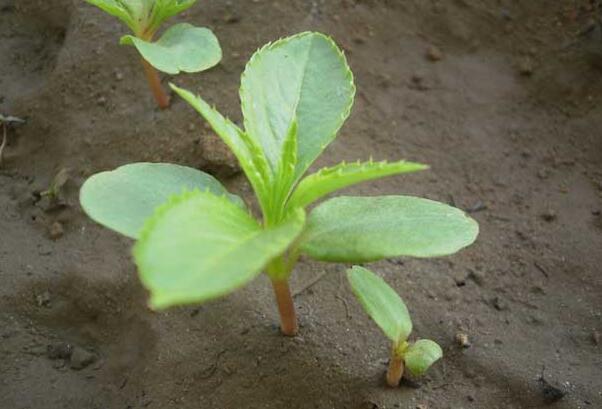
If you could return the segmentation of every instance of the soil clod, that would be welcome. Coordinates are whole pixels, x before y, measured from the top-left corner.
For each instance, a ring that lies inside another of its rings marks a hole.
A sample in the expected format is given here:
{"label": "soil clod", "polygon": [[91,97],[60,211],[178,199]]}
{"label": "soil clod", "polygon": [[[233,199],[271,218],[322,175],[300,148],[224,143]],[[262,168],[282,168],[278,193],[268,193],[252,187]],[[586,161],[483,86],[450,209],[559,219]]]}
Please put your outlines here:
{"label": "soil clod", "polygon": [[97,358],[96,355],[80,347],[75,347],[71,355],[70,360],[70,368],[74,370],[80,370],[85,368],[95,362]]}
{"label": "soil clod", "polygon": [[54,360],[62,359],[66,360],[70,358],[73,352],[73,347],[71,344],[64,342],[56,342],[48,345],[46,351],[46,355],[49,359]]}
{"label": "soil clod", "polygon": [[555,403],[560,400],[565,396],[566,396],[567,392],[564,388],[558,387],[553,385],[544,378],[543,373],[539,380],[542,394],[545,402],[549,404]]}

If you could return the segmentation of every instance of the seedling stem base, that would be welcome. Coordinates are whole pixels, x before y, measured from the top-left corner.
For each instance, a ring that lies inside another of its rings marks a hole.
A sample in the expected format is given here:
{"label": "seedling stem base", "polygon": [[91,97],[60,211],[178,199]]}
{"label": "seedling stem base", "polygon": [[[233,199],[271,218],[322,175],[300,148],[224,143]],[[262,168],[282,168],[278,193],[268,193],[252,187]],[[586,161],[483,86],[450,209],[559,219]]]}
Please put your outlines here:
{"label": "seedling stem base", "polygon": [[296,336],[298,329],[296,314],[288,280],[284,279],[285,280],[272,280],[272,283],[281,320],[281,330],[284,335],[289,336]]}
{"label": "seedling stem base", "polygon": [[144,68],[145,74],[149,83],[151,90],[158,105],[161,109],[165,109],[169,107],[170,103],[170,99],[163,89],[160,78],[159,74],[155,68],[149,63],[144,59],[142,59],[142,63]]}
{"label": "seedling stem base", "polygon": [[402,357],[398,355],[393,351],[389,364],[388,370],[386,375],[386,379],[388,386],[393,387],[398,387],[402,378],[404,370],[404,363]]}

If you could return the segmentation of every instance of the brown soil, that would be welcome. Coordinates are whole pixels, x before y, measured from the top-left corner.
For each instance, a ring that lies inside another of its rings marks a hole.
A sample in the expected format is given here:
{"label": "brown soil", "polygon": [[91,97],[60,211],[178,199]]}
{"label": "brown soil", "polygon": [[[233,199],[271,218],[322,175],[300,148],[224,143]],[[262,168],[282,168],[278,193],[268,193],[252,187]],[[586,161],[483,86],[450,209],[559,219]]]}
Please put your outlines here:
{"label": "brown soil", "polygon": [[[130,242],[90,222],[78,208],[77,189],[88,174],[132,161],[170,161],[198,167],[218,175],[234,190],[248,196],[250,191],[223,147],[186,103],[178,99],[168,111],[156,110],[134,50],[116,44],[124,30],[120,23],[78,0],[0,0],[0,112],[27,118],[27,124],[10,130],[0,189],[0,409],[253,408],[538,408],[547,406],[559,391],[567,394],[553,405],[558,408],[602,408],[602,278],[602,26],[595,19],[595,0],[478,0],[203,1],[181,18],[214,29],[225,51],[222,65],[206,73],[175,78],[180,85],[197,90],[235,120],[240,120],[237,93],[240,73],[252,52],[267,41],[307,29],[330,33],[347,52],[359,90],[353,115],[320,164],[363,158],[410,159],[432,164],[430,171],[357,187],[349,191],[364,194],[408,193],[446,201],[472,212],[483,231],[476,245],[456,256],[435,260],[395,260],[372,265],[404,296],[414,317],[416,336],[436,339],[445,349],[445,358],[424,378],[392,391],[383,385],[389,346],[352,297],[343,277],[345,266],[301,261],[293,282],[301,327],[298,338],[280,337],[270,285],[264,277],[230,297],[195,308],[181,308],[158,314],[149,312],[129,254]],[[64,167],[71,172],[57,205],[37,196]],[[472,346],[462,349],[454,339],[459,332],[467,335]],[[327,272],[309,289],[305,284]]]}

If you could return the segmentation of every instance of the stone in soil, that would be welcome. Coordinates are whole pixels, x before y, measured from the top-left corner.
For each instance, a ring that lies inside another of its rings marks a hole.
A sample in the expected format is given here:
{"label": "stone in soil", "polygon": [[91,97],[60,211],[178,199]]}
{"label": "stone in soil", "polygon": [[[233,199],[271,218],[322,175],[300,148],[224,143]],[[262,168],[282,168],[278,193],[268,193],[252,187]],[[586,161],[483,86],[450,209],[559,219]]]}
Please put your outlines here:
{"label": "stone in soil", "polygon": [[84,349],[79,347],[75,347],[71,355],[70,360],[70,368],[76,370],[80,370],[85,368],[96,361],[96,355]]}

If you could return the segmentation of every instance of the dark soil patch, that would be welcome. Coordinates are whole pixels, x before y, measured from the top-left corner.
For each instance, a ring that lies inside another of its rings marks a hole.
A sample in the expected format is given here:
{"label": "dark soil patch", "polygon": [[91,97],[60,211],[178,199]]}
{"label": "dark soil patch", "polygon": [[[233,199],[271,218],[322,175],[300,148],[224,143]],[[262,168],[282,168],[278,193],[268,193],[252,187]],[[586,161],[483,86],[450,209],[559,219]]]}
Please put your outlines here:
{"label": "dark soil patch", "polygon": [[[130,242],[94,225],[82,215],[77,203],[77,188],[88,174],[138,160],[169,161],[195,166],[218,175],[235,191],[248,195],[250,191],[224,147],[186,104],[178,100],[165,113],[155,109],[133,50],[116,45],[123,29],[118,22],[79,1],[0,0],[0,112],[29,119],[27,124],[11,131],[0,183],[0,409],[243,408],[541,408],[601,408],[602,258],[602,32],[597,1],[395,1],[379,0],[199,2],[184,18],[215,29],[224,49],[224,63],[205,74],[173,78],[178,84],[198,91],[235,120],[240,120],[237,95],[240,74],[248,57],[265,42],[306,29],[330,33],[346,51],[357,81],[358,93],[352,117],[319,165],[363,158],[388,159],[405,158],[432,164],[430,172],[385,180],[349,190],[365,194],[408,193],[446,201],[472,212],[483,231],[476,245],[454,257],[437,260],[395,260],[374,265],[405,298],[414,316],[416,336],[433,338],[445,347],[445,357],[426,378],[392,391],[382,385],[388,346],[353,299],[343,277],[344,267],[302,261],[292,284],[297,290],[326,270],[324,278],[296,297],[302,328],[295,340],[278,336],[276,313],[267,279],[261,278],[242,291],[215,303],[156,314],[149,312],[129,254]],[[57,173],[68,167],[70,176],[57,204],[38,199]],[[471,346],[464,349],[455,341],[458,333],[466,334]]]}

